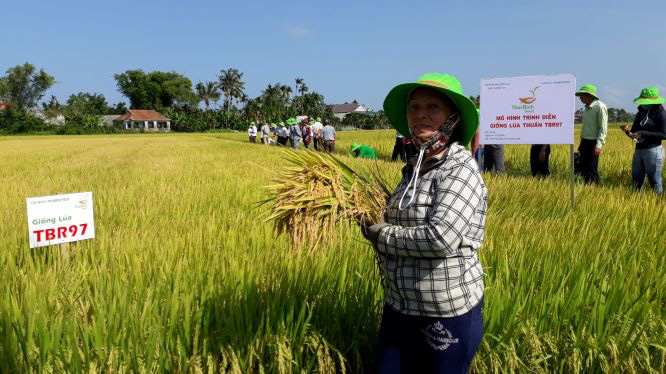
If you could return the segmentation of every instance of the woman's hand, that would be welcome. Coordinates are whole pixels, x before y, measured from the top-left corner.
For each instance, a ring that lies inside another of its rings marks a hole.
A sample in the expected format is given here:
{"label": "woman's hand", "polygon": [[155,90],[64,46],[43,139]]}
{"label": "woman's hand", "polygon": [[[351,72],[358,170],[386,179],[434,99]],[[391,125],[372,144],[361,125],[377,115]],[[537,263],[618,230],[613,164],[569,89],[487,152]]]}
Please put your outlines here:
{"label": "woman's hand", "polygon": [[364,223],[360,224],[361,232],[366,239],[373,245],[373,248],[377,249],[378,242],[381,229],[389,225],[382,218],[379,222],[372,225],[368,225]]}

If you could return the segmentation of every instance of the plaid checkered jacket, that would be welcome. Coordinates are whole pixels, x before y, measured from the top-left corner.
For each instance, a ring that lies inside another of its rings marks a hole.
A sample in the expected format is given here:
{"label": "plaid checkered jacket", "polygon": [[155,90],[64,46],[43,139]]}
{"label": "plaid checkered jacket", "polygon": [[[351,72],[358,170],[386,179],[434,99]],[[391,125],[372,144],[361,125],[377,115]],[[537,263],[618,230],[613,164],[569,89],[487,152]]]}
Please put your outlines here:
{"label": "plaid checkered jacket", "polygon": [[[377,247],[380,270],[383,276],[386,303],[403,314],[434,317],[454,317],[464,314],[478,304],[484,294],[483,271],[476,251],[482,245],[487,205],[487,190],[476,163],[467,149],[455,143],[449,148],[447,157],[440,159],[431,158],[423,163],[417,184],[415,199],[409,207],[401,211],[397,206],[415,167],[410,162],[403,169],[403,178],[389,201],[385,219],[388,226],[381,229]],[[412,196],[413,184],[404,198],[403,206]]]}

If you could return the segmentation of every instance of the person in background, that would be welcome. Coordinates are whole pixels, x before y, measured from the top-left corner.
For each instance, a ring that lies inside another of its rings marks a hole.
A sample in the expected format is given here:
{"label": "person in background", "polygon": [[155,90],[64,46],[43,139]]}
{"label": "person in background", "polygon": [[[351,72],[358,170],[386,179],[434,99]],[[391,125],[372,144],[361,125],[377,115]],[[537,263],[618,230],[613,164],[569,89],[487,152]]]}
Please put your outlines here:
{"label": "person in background", "polygon": [[302,123],[303,127],[302,125],[303,142],[306,149],[310,149],[310,145],[312,142],[312,133],[311,126],[310,126],[308,118],[305,118]]}
{"label": "person in background", "polygon": [[334,127],[330,123],[329,121],[325,121],[324,125],[321,132],[324,145],[324,150],[329,153],[335,152],[336,131]]}
{"label": "person in background", "polygon": [[315,151],[319,151],[321,147],[323,150],[323,145],[321,137],[321,130],[323,129],[323,125],[321,122],[321,118],[317,117],[313,124],[311,126],[313,138],[314,148]]}
{"label": "person in background", "polygon": [[410,136],[419,149],[418,157],[411,159],[402,170],[402,179],[388,201],[384,221],[361,225],[362,233],[372,244],[377,255],[384,286],[384,305],[378,341],[376,373],[466,373],[483,338],[484,272],[478,253],[484,241],[488,194],[477,165],[467,147],[478,127],[479,119],[474,103],[464,94],[459,81],[450,75],[432,73],[421,76],[416,82],[397,85],[388,93],[383,106],[389,122],[405,136]]}
{"label": "person in background", "polygon": [[377,159],[376,155],[374,151],[371,147],[354,143],[353,143],[350,150],[353,157],[360,158],[364,158]]}
{"label": "person in background", "polygon": [[581,174],[583,175],[585,184],[600,184],[600,179],[598,168],[599,160],[606,137],[608,124],[607,106],[598,99],[596,86],[588,84],[582,86],[575,94],[585,106],[585,109],[582,122],[581,138],[578,150],[580,155]]}
{"label": "person in background", "polygon": [[533,177],[538,177],[545,178],[550,175],[549,164],[549,158],[551,149],[549,144],[535,144],[531,145],[530,152],[530,162],[531,172]]}
{"label": "person in background", "polygon": [[403,139],[403,147],[405,154],[406,160],[408,161],[419,153],[416,147],[409,138],[405,137]]}
{"label": "person in background", "polygon": [[662,144],[662,140],[666,139],[666,112],[663,106],[665,99],[661,97],[657,87],[647,87],[642,90],[640,96],[634,100],[635,104],[639,105],[637,114],[630,131],[627,124],[621,126],[622,130],[636,143],[632,163],[632,177],[635,190],[641,190],[646,176],[650,185],[658,195],[663,193],[662,174],[664,159],[664,150]]}
{"label": "person in background", "polygon": [[270,133],[271,133],[269,125],[267,123],[263,123],[263,124],[261,127],[261,140],[262,144],[269,145],[269,141],[268,140],[270,137]]}
{"label": "person in background", "polygon": [[300,142],[302,138],[302,133],[299,125],[296,120],[297,119],[292,118],[288,118],[288,123],[290,126],[289,131],[289,135],[292,149],[298,149],[299,147]]}
{"label": "person in background", "polygon": [[276,124],[275,123],[271,123],[272,138],[277,141],[278,133],[278,128]]}
{"label": "person in background", "polygon": [[283,121],[280,121],[279,125],[280,125],[279,129],[278,130],[278,138],[277,140],[278,144],[283,145],[281,146],[286,146],[289,136],[289,132]]}
{"label": "person in background", "polygon": [[500,174],[505,174],[504,155],[504,144],[485,144],[483,148],[483,168],[484,172],[490,172]]}
{"label": "person in background", "polygon": [[256,143],[257,129],[253,120],[251,123],[250,121],[250,126],[248,129],[248,134],[250,143]]}
{"label": "person in background", "polygon": [[399,156],[402,162],[406,162],[406,155],[405,148],[403,142],[404,137],[400,132],[396,131],[396,135],[395,142],[392,155],[392,161],[396,161]]}

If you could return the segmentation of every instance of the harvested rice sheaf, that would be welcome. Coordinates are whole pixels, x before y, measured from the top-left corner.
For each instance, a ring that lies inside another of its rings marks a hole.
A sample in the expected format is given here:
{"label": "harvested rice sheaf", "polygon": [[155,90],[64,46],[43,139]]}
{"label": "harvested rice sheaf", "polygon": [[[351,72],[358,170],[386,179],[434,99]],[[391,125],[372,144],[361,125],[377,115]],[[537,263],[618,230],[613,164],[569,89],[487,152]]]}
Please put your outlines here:
{"label": "harvested rice sheaf", "polygon": [[372,224],[379,221],[383,215],[390,192],[390,186],[376,173],[365,173],[355,171],[336,157],[329,154],[308,151],[298,152],[287,150],[284,157],[289,163],[267,187],[269,191],[269,198],[261,202],[270,206],[267,221],[272,221],[279,232],[287,232],[294,247],[299,248],[306,245],[312,252],[322,240],[334,238],[336,223],[345,220],[351,222]]}

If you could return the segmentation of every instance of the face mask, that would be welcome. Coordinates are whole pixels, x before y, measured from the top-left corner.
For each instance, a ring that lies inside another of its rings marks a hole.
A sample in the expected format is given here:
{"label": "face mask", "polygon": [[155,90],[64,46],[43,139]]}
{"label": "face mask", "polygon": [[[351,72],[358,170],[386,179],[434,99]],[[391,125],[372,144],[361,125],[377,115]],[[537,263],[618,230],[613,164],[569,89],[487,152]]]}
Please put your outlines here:
{"label": "face mask", "polygon": [[[412,137],[412,141],[415,146],[419,148],[419,152],[416,164],[414,168],[414,172],[400,199],[398,206],[399,210],[404,210],[412,204],[416,194],[417,185],[420,169],[425,153],[437,153],[446,147],[451,137],[461,118],[459,113],[455,113],[450,116],[444,124],[428,138],[424,140],[416,137]],[[403,201],[411,185],[413,185],[413,189],[411,197],[403,208]]]}

